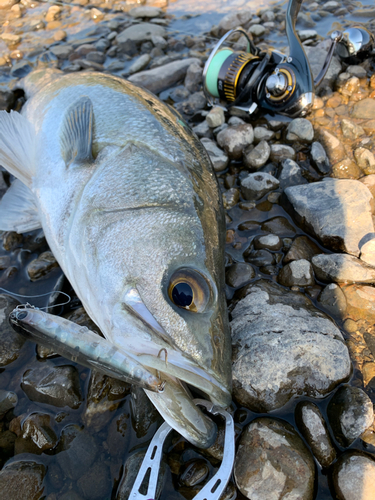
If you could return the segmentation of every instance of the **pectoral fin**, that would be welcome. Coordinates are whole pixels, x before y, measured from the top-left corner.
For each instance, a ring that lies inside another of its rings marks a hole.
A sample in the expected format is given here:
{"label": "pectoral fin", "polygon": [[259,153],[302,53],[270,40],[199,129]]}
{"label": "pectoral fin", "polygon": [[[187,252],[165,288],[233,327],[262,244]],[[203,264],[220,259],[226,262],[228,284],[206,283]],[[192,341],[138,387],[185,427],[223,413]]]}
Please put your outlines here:
{"label": "pectoral fin", "polygon": [[21,233],[41,228],[41,224],[36,202],[35,196],[28,187],[24,185],[21,181],[17,179],[12,184],[3,197],[0,202],[0,229],[7,231],[15,231]]}
{"label": "pectoral fin", "polygon": [[92,160],[92,139],[93,117],[93,106],[91,101],[87,96],[83,96],[69,107],[65,114],[61,127],[61,152],[67,166],[73,163],[79,163]]}
{"label": "pectoral fin", "polygon": [[0,111],[0,164],[25,184],[30,187],[32,177],[35,171],[35,146],[36,142],[34,129],[30,122],[23,116],[20,113],[12,111],[8,113],[5,111]]}

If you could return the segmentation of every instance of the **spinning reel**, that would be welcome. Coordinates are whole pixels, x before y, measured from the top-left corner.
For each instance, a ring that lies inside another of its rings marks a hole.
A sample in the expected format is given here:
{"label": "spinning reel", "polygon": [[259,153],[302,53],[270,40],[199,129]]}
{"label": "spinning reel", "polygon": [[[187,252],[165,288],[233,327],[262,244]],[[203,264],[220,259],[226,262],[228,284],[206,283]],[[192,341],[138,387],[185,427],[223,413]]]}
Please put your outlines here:
{"label": "spinning reel", "polygon": [[[303,0],[289,0],[286,16],[286,31],[290,49],[289,57],[275,51],[262,51],[254,45],[247,33],[241,28],[231,30],[222,37],[214,48],[205,66],[203,74],[203,88],[209,103],[214,106],[214,99],[224,101],[227,109],[232,108],[252,114],[259,108],[292,117],[304,116],[313,105],[316,87],[322,82],[331,62],[335,50],[342,60],[348,64],[356,63],[368,57],[374,49],[375,43],[373,35],[363,27],[348,28],[345,32],[335,31],[331,34],[331,45],[320,73],[314,80],[307,56],[294,27]],[[246,36],[248,44],[247,51],[234,51],[228,48],[221,48],[224,42],[236,31]]]}

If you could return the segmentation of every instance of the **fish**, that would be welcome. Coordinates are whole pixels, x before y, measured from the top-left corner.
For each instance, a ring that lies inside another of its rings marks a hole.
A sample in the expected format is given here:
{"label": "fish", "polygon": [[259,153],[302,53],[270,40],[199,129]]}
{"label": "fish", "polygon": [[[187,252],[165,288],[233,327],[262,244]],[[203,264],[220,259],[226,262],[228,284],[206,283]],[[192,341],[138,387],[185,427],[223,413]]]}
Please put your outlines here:
{"label": "fish", "polygon": [[[197,390],[217,405],[227,407],[231,402],[231,342],[224,286],[225,217],[219,187],[208,155],[201,143],[177,112],[148,91],[121,78],[102,73],[86,72],[65,75],[38,69],[26,77],[24,84],[27,100],[20,113],[0,111],[0,163],[16,178],[0,202],[0,229],[20,233],[42,228],[50,248],[87,312],[107,341],[129,358],[129,366],[139,375],[133,381],[142,385],[148,397],[168,424],[194,445],[203,448],[211,447],[216,437],[216,424],[194,404],[190,389]],[[154,390],[157,382],[161,382],[162,390]],[[36,326],[42,316],[34,316]],[[134,369],[138,362],[141,370]]]}

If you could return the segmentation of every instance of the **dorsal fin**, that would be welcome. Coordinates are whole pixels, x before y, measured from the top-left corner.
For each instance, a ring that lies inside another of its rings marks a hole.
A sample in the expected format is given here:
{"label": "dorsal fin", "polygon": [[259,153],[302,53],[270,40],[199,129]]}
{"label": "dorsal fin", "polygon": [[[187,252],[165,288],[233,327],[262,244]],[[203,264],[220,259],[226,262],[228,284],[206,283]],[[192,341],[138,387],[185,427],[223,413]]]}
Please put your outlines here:
{"label": "dorsal fin", "polygon": [[70,106],[66,112],[61,127],[61,152],[67,166],[73,162],[78,163],[92,160],[92,139],[93,117],[93,106],[91,101],[87,96],[83,96]]}
{"label": "dorsal fin", "polygon": [[7,231],[17,231],[19,234],[25,232],[40,228],[41,224],[36,202],[35,196],[28,187],[23,184],[20,180],[16,179],[0,201],[0,229]]}
{"label": "dorsal fin", "polygon": [[24,117],[20,113],[12,111],[8,113],[5,111],[0,111],[0,164],[12,174],[22,181],[25,185],[30,186],[32,177],[35,172],[35,147],[36,143],[35,132],[30,122]]}

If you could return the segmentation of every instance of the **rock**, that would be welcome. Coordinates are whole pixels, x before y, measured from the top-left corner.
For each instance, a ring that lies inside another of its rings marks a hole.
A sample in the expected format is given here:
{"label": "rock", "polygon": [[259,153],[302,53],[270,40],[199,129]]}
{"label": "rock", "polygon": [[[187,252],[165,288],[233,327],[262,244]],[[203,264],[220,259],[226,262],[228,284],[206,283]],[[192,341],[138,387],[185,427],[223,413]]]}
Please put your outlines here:
{"label": "rock", "polygon": [[282,263],[286,264],[295,260],[304,259],[310,261],[314,255],[320,254],[322,252],[317,245],[313,242],[306,236],[298,236],[293,242],[290,248],[284,258]]}
{"label": "rock", "polygon": [[354,118],[358,118],[363,120],[368,119],[373,119],[375,115],[375,99],[370,98],[366,98],[359,101],[354,104],[351,115]]}
{"label": "rock", "polygon": [[312,125],[310,121],[304,118],[296,118],[290,122],[287,128],[287,132],[286,139],[292,142],[296,141],[307,142],[311,142],[314,137],[314,130]]}
{"label": "rock", "polygon": [[311,155],[313,164],[321,174],[326,175],[330,170],[330,166],[328,158],[324,149],[322,145],[318,142],[313,142],[311,149]]}
{"label": "rock", "polygon": [[345,148],[341,142],[333,135],[325,129],[320,129],[320,139],[327,153],[329,159],[332,164],[336,163],[346,158],[346,152]]}
{"label": "rock", "polygon": [[190,95],[187,100],[183,101],[174,105],[175,109],[180,113],[184,115],[192,116],[198,111],[203,110],[206,105],[206,98],[203,92],[197,92]]}
{"label": "rock", "polygon": [[239,288],[243,286],[253,279],[255,278],[255,272],[253,267],[249,264],[239,262],[241,263],[236,263],[232,265],[226,269],[225,276],[226,284],[234,288]]}
{"label": "rock", "polygon": [[47,251],[40,254],[38,258],[30,262],[30,263],[27,267],[27,272],[31,281],[35,281],[47,275],[50,271],[56,267],[59,267],[58,263],[53,255],[51,251]]}
{"label": "rock", "polygon": [[[87,61],[93,62],[98,64],[102,64],[105,62],[106,56],[102,52],[96,51],[90,51],[92,52],[88,53],[86,57]],[[141,56],[137,61],[138,64],[139,62],[139,60],[144,56]]]}
{"label": "rock", "polygon": [[145,437],[147,433],[153,425],[156,429],[162,422],[162,418],[156,409],[146,395],[142,388],[133,384],[131,387],[131,398],[130,402],[131,408],[131,423],[138,439]]}
{"label": "rock", "polygon": [[199,138],[205,138],[212,139],[213,137],[212,129],[209,126],[206,120],[195,126],[193,127],[193,131],[198,137]]}
{"label": "rock", "polygon": [[133,8],[129,11],[129,15],[135,18],[156,18],[161,16],[164,14],[162,9],[159,8],[146,5],[145,5]]}
{"label": "rock", "polygon": [[238,11],[232,12],[223,17],[218,25],[220,32],[226,32],[237,27],[245,24],[251,19],[253,15],[251,10],[242,9]]}
{"label": "rock", "polygon": [[375,157],[373,153],[365,148],[361,147],[354,150],[354,156],[358,165],[366,175],[375,174]]}
{"label": "rock", "polygon": [[350,452],[343,455],[335,465],[333,476],[333,480],[337,497],[340,500],[373,500],[375,489],[375,462],[371,456],[356,452]]}
{"label": "rock", "polygon": [[71,408],[77,408],[81,405],[82,398],[79,381],[79,376],[76,368],[70,365],[60,366],[55,366],[46,363],[39,367],[27,370],[23,375],[21,387],[30,400],[42,403],[50,404],[59,407],[69,406]]}
{"label": "rock", "polygon": [[223,108],[216,106],[210,110],[210,111],[206,117],[206,120],[209,126],[209,127],[214,128],[218,127],[224,123],[225,123],[225,117]]}
{"label": "rock", "polygon": [[[235,481],[242,494],[253,500],[281,500],[285,498],[304,500],[312,500],[314,495],[314,461],[303,442],[291,425],[284,421],[264,417],[253,420],[245,429],[241,437],[235,461],[234,470]],[[284,494],[287,488],[287,496]]]}
{"label": "rock", "polygon": [[19,356],[22,348],[25,342],[25,338],[21,335],[15,332],[9,323],[8,318],[13,309],[21,303],[9,295],[0,294],[0,367],[6,366],[16,360]]}
{"label": "rock", "polygon": [[353,256],[344,254],[321,254],[313,257],[312,260],[312,264],[316,275],[319,280],[328,282],[345,283],[375,283],[375,268],[367,265],[359,259]]}
{"label": "rock", "polygon": [[0,86],[0,110],[4,110],[9,111],[11,108],[14,102],[15,98],[13,92],[5,86]]}
{"label": "rock", "polygon": [[25,59],[14,64],[10,72],[11,76],[18,78],[22,78],[24,77],[32,71],[32,65],[28,62]]}
{"label": "rock", "polygon": [[68,59],[69,57],[73,52],[73,48],[71,45],[65,44],[61,44],[63,45],[56,45],[51,47],[50,50],[58,59]]}
{"label": "rock", "polygon": [[374,198],[375,196],[375,174],[371,174],[373,175],[368,175],[359,179],[360,183],[361,182],[368,188]]}
{"label": "rock", "polygon": [[341,124],[341,129],[343,134],[345,138],[352,140],[354,140],[361,136],[365,134],[365,132],[362,127],[346,119],[342,119]]}
{"label": "rock", "polygon": [[217,136],[217,141],[220,147],[222,147],[230,158],[238,160],[242,158],[242,153],[246,146],[252,144],[254,137],[253,128],[251,124],[243,124],[236,126],[230,126],[221,131]]}
{"label": "rock", "polygon": [[243,297],[233,309],[231,325],[233,348],[233,396],[238,403],[254,411],[260,412],[269,411],[279,408],[296,395],[304,395],[314,397],[320,397],[330,392],[338,384],[349,377],[351,368],[349,353],[338,328],[322,313],[313,306],[307,297],[298,292],[287,291],[282,287],[272,282],[258,281],[242,289],[239,298]]}
{"label": "rock", "polygon": [[374,267],[375,269],[375,239],[373,239],[365,243],[361,248],[361,252],[360,259],[367,264]]}
{"label": "rock", "polygon": [[347,313],[349,317],[355,321],[364,320],[372,325],[375,321],[375,288],[363,285],[347,285],[342,288],[347,302]]}
{"label": "rock", "polygon": [[217,147],[216,143],[210,139],[202,138],[201,142],[209,155],[215,171],[218,172],[225,170],[229,162],[229,158],[221,149]]}
{"label": "rock", "polygon": [[[116,500],[128,500],[133,486],[144,457],[146,452],[138,451],[127,458],[124,468],[123,474],[119,484],[116,496]],[[155,494],[155,500],[159,499],[164,486],[166,471],[166,463],[162,458],[157,481],[157,486]]]}
{"label": "rock", "polygon": [[267,249],[273,251],[277,251],[281,249],[283,245],[283,244],[279,236],[272,234],[267,234],[269,235],[264,235],[255,237],[253,241],[254,247],[256,250],[263,249]]}
{"label": "rock", "polygon": [[348,447],[370,427],[374,420],[374,416],[373,405],[370,399],[364,391],[358,387],[346,386],[342,386],[337,391],[329,403],[327,410],[329,420],[336,439],[344,447]]}
{"label": "rock", "polygon": [[182,485],[190,488],[200,483],[206,479],[209,473],[209,469],[208,465],[206,461],[202,459],[193,459],[186,463],[184,469],[179,478],[179,481]]}
{"label": "rock", "polygon": [[269,174],[261,172],[257,172],[248,175],[248,176],[241,180],[241,191],[243,195],[246,200],[257,200],[261,198],[270,191],[275,189],[279,186],[279,182],[276,178]]}
{"label": "rock", "polygon": [[19,2],[19,0],[1,0],[0,3],[0,9],[5,10],[3,9],[7,10],[11,8],[13,6]]}
{"label": "rock", "polygon": [[281,162],[282,161],[286,159],[290,159],[295,160],[296,158],[296,154],[295,150],[291,147],[286,145],[278,144],[272,144],[271,147],[270,160],[275,163]]}
{"label": "rock", "polygon": [[16,435],[12,432],[8,430],[0,433],[0,452],[2,453],[2,457],[3,459],[7,456],[14,456],[14,450],[16,438]]}
{"label": "rock", "polygon": [[258,126],[254,128],[254,142],[257,143],[264,140],[264,141],[268,141],[274,138],[275,134],[276,133],[270,130],[269,130],[264,127],[262,127]]}
{"label": "rock", "polygon": [[[327,55],[327,51],[321,48],[317,47],[304,46],[304,49],[309,60],[310,67],[314,78],[317,77],[326,59]],[[321,84],[321,87],[332,86],[337,77],[341,71],[341,64],[339,60],[336,56],[333,56],[331,63],[325,76]]]}
{"label": "rock", "polygon": [[302,286],[300,287],[309,286],[315,284],[315,282],[310,262],[304,259],[295,260],[283,267],[280,272],[278,276],[278,282],[283,285],[288,287],[295,286]]}
{"label": "rock", "polygon": [[236,188],[230,188],[230,189],[222,194],[224,207],[225,209],[229,209],[233,207],[239,202],[240,198],[240,193],[238,189]]}
{"label": "rock", "polygon": [[312,29],[305,29],[307,30],[302,30],[298,31],[298,35],[301,41],[303,42],[303,41],[311,39],[315,39],[318,35],[317,31]]}
{"label": "rock", "polygon": [[282,160],[281,166],[282,165],[281,171],[279,176],[280,188],[283,189],[295,185],[305,184],[307,183],[306,179],[302,175],[302,171],[298,164],[294,161],[290,159]]}
{"label": "rock", "polygon": [[21,42],[21,37],[18,35],[17,35],[10,33],[4,33],[0,35],[0,37],[7,45],[11,47]]}
{"label": "rock", "polygon": [[57,441],[57,437],[51,426],[51,415],[40,413],[35,413],[30,415],[23,421],[22,428],[22,437],[25,439],[30,439],[41,451],[50,450],[55,447]]}
{"label": "rock", "polygon": [[56,461],[68,478],[76,480],[83,476],[90,468],[94,462],[98,452],[94,437],[77,425],[69,424],[62,430],[60,440],[57,449]]}
{"label": "rock", "polygon": [[85,474],[78,479],[77,484],[80,491],[83,497],[92,500],[101,500],[108,495],[108,491],[111,487],[110,478],[110,471],[106,465],[102,462],[95,462],[89,469]]}
{"label": "rock", "polygon": [[335,251],[343,251],[356,256],[360,255],[360,247],[375,236],[371,213],[371,206],[372,196],[368,189],[361,183],[355,180],[337,179],[330,179],[325,181],[290,187],[285,190],[282,196],[281,201],[288,211],[292,213],[298,224],[309,233],[320,240],[323,245]]}
{"label": "rock", "polygon": [[263,223],[261,227],[263,231],[272,233],[277,235],[281,237],[292,237],[295,235],[296,231],[294,228],[286,218],[281,216],[276,216]]}
{"label": "rock", "polygon": [[257,170],[264,166],[267,162],[269,158],[271,149],[267,142],[263,140],[258,143],[258,145],[254,147],[250,146],[251,149],[246,148],[244,152],[244,162],[247,167],[251,170]]}
{"label": "rock", "polygon": [[2,419],[5,414],[10,410],[16,407],[18,400],[17,394],[11,391],[4,390],[0,390],[0,419]]}
{"label": "rock", "polygon": [[264,249],[258,250],[252,250],[250,246],[249,249],[245,251],[244,256],[246,260],[259,267],[265,266],[269,266],[275,263],[275,259],[274,254]]}
{"label": "rock", "polygon": [[308,402],[298,403],[296,410],[296,422],[299,429],[303,435],[311,449],[315,457],[322,467],[329,467],[336,458],[336,452],[331,441],[327,427],[323,417],[320,412],[318,407],[314,403]]}
{"label": "rock", "polygon": [[259,37],[265,34],[266,33],[266,29],[263,25],[257,24],[255,24],[251,26],[248,31],[251,35],[255,37]]}
{"label": "rock", "polygon": [[45,465],[31,461],[16,461],[4,466],[0,473],[0,488],[2,500],[16,500],[20,499],[25,500],[38,500],[43,497],[44,488],[43,481],[46,471]]}
{"label": "rock", "polygon": [[61,7],[60,7],[56,5],[53,5],[49,7],[45,18],[46,22],[50,22],[58,20],[60,18],[62,10]]}
{"label": "rock", "polygon": [[151,40],[153,36],[157,36],[166,37],[166,31],[163,27],[156,24],[144,22],[145,23],[137,24],[133,25],[127,28],[117,35],[116,40],[121,51],[123,47],[126,47],[126,42],[129,41],[137,43],[135,44],[140,44],[145,41]]}
{"label": "rock", "polygon": [[194,63],[199,63],[199,60],[195,58],[190,58],[177,61],[152,69],[140,72],[129,77],[129,81],[141,85],[156,94],[172,86],[185,77],[188,68]]}
{"label": "rock", "polygon": [[148,54],[143,54],[136,60],[132,63],[128,70],[128,74],[133,74],[138,72],[142,70],[147,66],[151,59],[150,55]]}
{"label": "rock", "polygon": [[335,318],[340,318],[342,319],[346,317],[347,304],[345,295],[339,286],[333,283],[326,286],[320,294],[318,298],[318,301],[321,305],[329,314]]}
{"label": "rock", "polygon": [[199,91],[202,85],[202,79],[203,69],[198,62],[194,62],[188,67],[185,78],[184,85],[189,92],[195,92]]}
{"label": "rock", "polygon": [[358,179],[363,173],[356,163],[348,158],[344,158],[344,159],[332,165],[332,177],[340,179]]}

